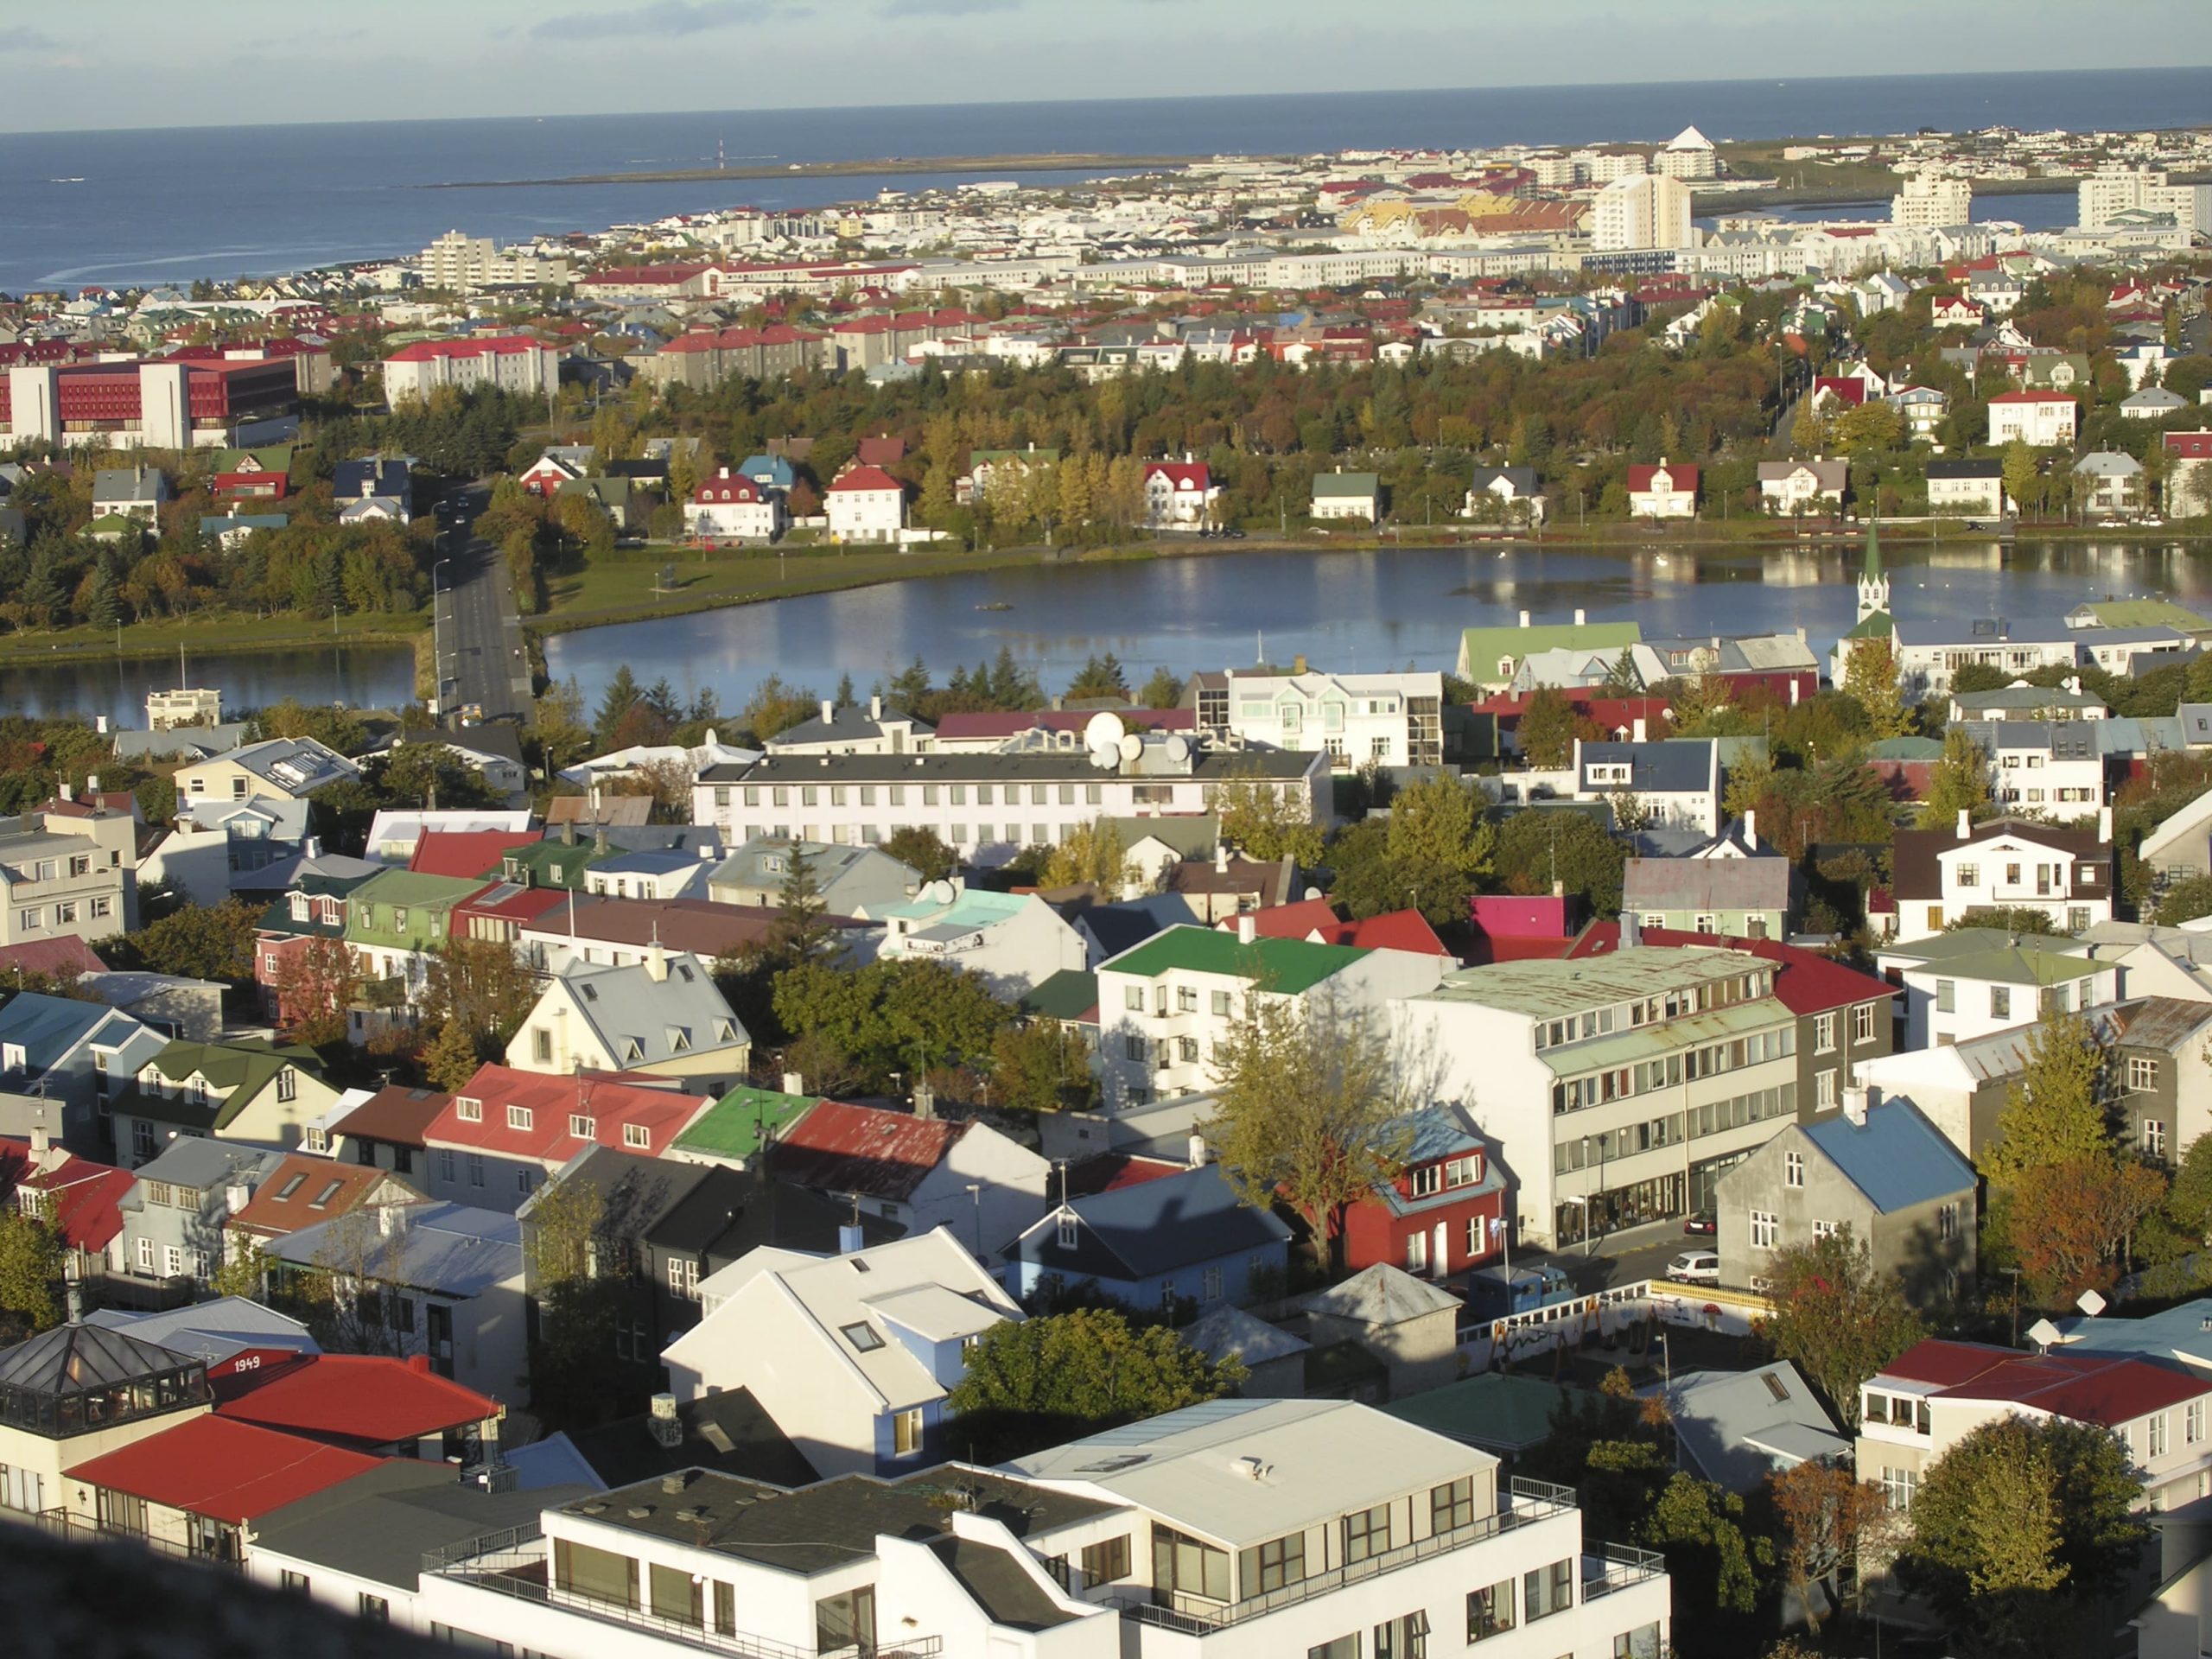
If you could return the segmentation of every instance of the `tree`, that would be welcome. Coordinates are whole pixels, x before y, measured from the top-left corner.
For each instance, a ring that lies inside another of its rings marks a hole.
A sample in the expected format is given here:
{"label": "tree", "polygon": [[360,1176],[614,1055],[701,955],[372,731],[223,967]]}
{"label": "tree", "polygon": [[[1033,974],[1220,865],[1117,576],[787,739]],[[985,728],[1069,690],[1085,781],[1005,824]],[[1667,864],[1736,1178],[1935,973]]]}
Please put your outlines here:
{"label": "tree", "polygon": [[60,1237],[47,1221],[10,1205],[0,1213],[0,1310],[20,1336],[32,1335],[61,1323],[61,1293],[66,1251]]}
{"label": "tree", "polygon": [[1899,687],[1893,642],[1889,635],[1875,635],[1852,641],[1847,660],[1844,695],[1858,705],[1866,717],[1868,735],[1876,741],[1904,734],[1910,721]]}
{"label": "tree", "polygon": [[1098,1089],[1087,1044],[1080,1032],[1047,1018],[1002,1027],[994,1041],[991,1058],[994,1096],[1001,1106],[1032,1111],[1090,1109],[1097,1103]]}
{"label": "tree", "polygon": [[189,906],[124,938],[118,946],[107,947],[112,966],[136,966],[156,973],[218,981],[241,986],[251,981],[253,953],[261,910],[236,898],[215,906]]}
{"label": "tree", "polygon": [[779,893],[777,919],[770,930],[769,951],[779,965],[801,965],[816,961],[830,951],[836,930],[829,920],[815,870],[813,855],[794,842]]}
{"label": "tree", "polygon": [[302,1305],[311,1332],[325,1350],[342,1353],[397,1357],[407,1351],[393,1300],[405,1245],[404,1226],[387,1227],[378,1210],[357,1209],[326,1224],[308,1268],[288,1274],[288,1291]]}
{"label": "tree", "polygon": [[1851,1471],[1822,1461],[1808,1459],[1770,1478],[1769,1492],[1779,1526],[1779,1555],[1785,1591],[1796,1599],[1810,1630],[1816,1635],[1820,1627],[1813,1586],[1835,1581],[1845,1571],[1855,1571],[1862,1554],[1881,1554],[1892,1529],[1892,1513],[1879,1484],[1859,1480]]}
{"label": "tree", "polygon": [[1303,780],[1279,786],[1255,773],[1243,772],[1227,778],[1215,787],[1210,804],[1218,817],[1220,836],[1249,858],[1269,863],[1288,855],[1301,868],[1319,863],[1325,838],[1320,826],[1314,823]]}
{"label": "tree", "polygon": [[613,738],[618,727],[641,699],[642,692],[628,664],[620,665],[604,690],[594,718],[593,733],[594,742],[602,751],[614,747]]}
{"label": "tree", "polygon": [[461,1091],[485,1062],[474,1039],[462,1021],[449,1017],[437,1026],[435,1037],[423,1052],[423,1063],[427,1078],[434,1087],[449,1092]]}
{"label": "tree", "polygon": [[[1662,1488],[1641,1532],[1645,1541],[1665,1553],[1675,1591],[1689,1605],[1709,1605],[1720,1614],[1749,1614],[1758,1604],[1758,1566],[1764,1564],[1769,1546],[1764,1538],[1756,1546],[1747,1538],[1742,1523],[1744,1500],[1713,1484],[1678,1471]],[[1709,1582],[1709,1596],[1696,1593]]]}
{"label": "tree", "polygon": [[1860,1389],[1868,1378],[1927,1334],[1918,1318],[1905,1304],[1896,1275],[1877,1272],[1870,1249],[1845,1225],[1834,1233],[1776,1251],[1767,1268],[1775,1310],[1768,1332],[1777,1355],[1794,1362],[1846,1424],[1858,1423]]}
{"label": "tree", "polygon": [[1155,668],[1138,694],[1138,700],[1143,707],[1153,709],[1167,709],[1176,708],[1181,702],[1184,681],[1170,669],[1164,665]]}
{"label": "tree", "polygon": [[237,1297],[257,1301],[268,1301],[280,1261],[263,1246],[257,1237],[241,1232],[232,1233],[225,1257],[207,1280],[211,1294],[217,1297]]}
{"label": "tree", "polygon": [[1408,1143],[1401,1081],[1386,1039],[1369,1012],[1338,1003],[1324,988],[1300,1001],[1269,993],[1262,981],[1253,981],[1245,995],[1243,1014],[1218,1041],[1212,1061],[1218,1116],[1214,1122],[1224,1173],[1244,1205],[1265,1208],[1281,1197],[1306,1217],[1318,1239],[1332,1250],[1349,1207],[1397,1176]]}
{"label": "tree", "polygon": [[2182,879],[2160,892],[2156,901],[2156,919],[2161,925],[2176,925],[2212,914],[2212,875],[2202,875]]}
{"label": "tree", "polygon": [[2038,1299],[2049,1306],[2070,1304],[2087,1290],[2109,1291],[2126,1268],[2131,1240],[2166,1200],[2167,1182],[2161,1171],[2143,1163],[2101,1153],[2039,1166],[2021,1173],[2006,1188],[2008,1240],[2021,1271]]}
{"label": "tree", "polygon": [[352,953],[341,939],[315,935],[280,959],[273,986],[286,1033],[295,1041],[317,1047],[342,1041],[346,1037],[348,1013],[362,989],[363,978]]}
{"label": "tree", "polygon": [[426,976],[422,1006],[422,1022],[442,1028],[453,1024],[468,1039],[480,1062],[501,1055],[541,995],[537,979],[512,945],[503,940],[452,938],[432,954]]}
{"label": "tree", "polygon": [[1440,774],[1420,779],[1398,791],[1392,798],[1385,839],[1386,855],[1412,887],[1415,906],[1431,922],[1441,925],[1465,922],[1469,915],[1468,902],[1478,879],[1491,873],[1497,833],[1484,815],[1485,804],[1478,788],[1449,776]]}
{"label": "tree", "polygon": [[1997,1135],[1983,1151],[1979,1167],[1995,1187],[2005,1185],[2030,1168],[2107,1154],[2111,1145],[2107,1116],[2101,1096],[2107,1055],[2086,1017],[2047,1005],[2030,1038],[2021,1073],[2009,1086],[1997,1120]]}
{"label": "tree", "polygon": [[1124,890],[1136,884],[1141,876],[1134,861],[1127,857],[1117,826],[1102,816],[1088,823],[1071,827],[1061,842],[1049,851],[1038,885],[1051,889],[1087,885],[1096,885],[1109,901],[1119,899]]}
{"label": "tree", "polygon": [[2107,1429],[2056,1416],[2037,1420],[2009,1412],[1971,1431],[1924,1471],[1910,1512],[1911,1536],[1897,1561],[1901,1577],[1955,1625],[1977,1630],[2000,1650],[2057,1654],[2085,1650],[2071,1625],[2131,1573],[2149,1530],[2133,1510],[2141,1493],[2122,1442]]}
{"label": "tree", "polygon": [[1603,728],[1593,718],[1576,709],[1561,690],[1546,686],[1532,692],[1519,717],[1516,730],[1521,753],[1530,767],[1539,770],[1558,770],[1572,764],[1575,740],[1594,741],[1603,735]]}
{"label": "tree", "polygon": [[531,1200],[524,1230],[526,1283],[539,1312],[527,1357],[531,1408],[550,1431],[590,1427],[620,1413],[629,1396],[640,1391],[617,1355],[616,1339],[637,1298],[638,1288],[617,1267],[626,1259],[609,1224],[603,1192],[590,1181],[556,1179]]}
{"label": "tree", "polygon": [[771,675],[760,683],[740,715],[745,728],[758,741],[764,742],[816,715],[819,701],[810,690],[786,687],[779,676]]}
{"label": "tree", "polygon": [[1004,1320],[985,1332],[947,1402],[957,1415],[953,1432],[968,1459],[988,1464],[1220,1397],[1243,1381],[1244,1368],[1232,1357],[1217,1364],[1162,1325],[1133,1325],[1125,1313],[1109,1308],[1081,1307],[1021,1321]]}
{"label": "tree", "polygon": [[443,808],[496,807],[504,804],[505,795],[493,788],[482,772],[463,761],[451,748],[439,742],[420,741],[397,745],[372,766],[368,780],[383,799],[393,804],[417,807],[432,806]]}
{"label": "tree", "polygon": [[[893,1071],[912,1081],[959,1060],[982,1060],[993,1053],[997,1031],[1012,1018],[1011,1011],[991,996],[980,977],[938,958],[878,960],[856,970],[841,970],[818,960],[802,960],[773,980],[772,1007],[779,1022],[796,1039],[810,1039],[869,1083],[880,1084]],[[802,1065],[793,1055],[793,1068],[818,1076],[825,1055]]]}
{"label": "tree", "polygon": [[1952,726],[1944,734],[1942,753],[1931,770],[1927,801],[1919,812],[1920,828],[1946,829],[1955,824],[1961,811],[1979,817],[1990,804],[1987,756],[1962,726]]}
{"label": "tree", "polygon": [[1127,699],[1129,694],[1126,674],[1116,658],[1109,652],[1102,656],[1095,653],[1090,656],[1068,688],[1066,695],[1071,699]]}
{"label": "tree", "polygon": [[2042,490],[2040,463],[2035,451],[2024,442],[2016,438],[2005,445],[2001,458],[2005,494],[2011,499],[2017,512],[2026,512],[2039,499]]}
{"label": "tree", "polygon": [[1610,918],[1619,913],[1626,848],[1587,812],[1567,807],[1516,811],[1500,828],[1494,860],[1497,875],[1509,892],[1530,895],[1550,894],[1555,883],[1567,893],[1580,896],[1598,916]]}
{"label": "tree", "polygon": [[880,850],[915,871],[925,882],[948,879],[958,868],[957,854],[931,830],[922,825],[908,824],[897,829],[880,844]]}

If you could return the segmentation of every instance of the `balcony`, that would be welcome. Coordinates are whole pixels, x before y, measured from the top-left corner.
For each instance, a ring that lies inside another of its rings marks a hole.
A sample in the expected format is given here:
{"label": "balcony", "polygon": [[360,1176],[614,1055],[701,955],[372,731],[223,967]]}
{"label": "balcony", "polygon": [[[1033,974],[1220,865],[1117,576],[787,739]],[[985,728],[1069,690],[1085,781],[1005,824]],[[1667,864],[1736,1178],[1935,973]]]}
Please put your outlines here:
{"label": "balcony", "polygon": [[189,1546],[135,1531],[99,1523],[60,1507],[41,1511],[35,1517],[41,1529],[72,1542],[117,1544],[188,1562],[238,1571],[241,1565],[235,1530],[226,1527],[213,1535],[213,1548]]}
{"label": "balcony", "polygon": [[1582,1600],[1586,1603],[1658,1577],[1667,1572],[1663,1556],[1657,1553],[1624,1545],[1602,1544],[1586,1550],[1581,1558]]}
{"label": "balcony", "polygon": [[1576,1506],[1573,1488],[1515,1477],[1510,1479],[1498,1511],[1468,1526],[1394,1548],[1361,1561],[1315,1574],[1280,1590],[1229,1604],[1214,1604],[1179,1593],[1173,1595],[1173,1605],[1159,1605],[1151,1599],[1157,1592],[1123,1592],[1115,1599],[1125,1619],[1192,1636],[1204,1636],[1294,1607],[1308,1600],[1490,1541],[1505,1533],[1573,1511]]}
{"label": "balcony", "polygon": [[[488,1535],[423,1555],[423,1574],[448,1580],[576,1618],[654,1637],[711,1654],[744,1659],[815,1659],[814,1651],[749,1634],[721,1631],[620,1602],[607,1601],[563,1590],[550,1582],[549,1552],[540,1528],[533,1523]],[[941,1659],[942,1639],[933,1637],[899,1637],[873,1650],[873,1659]]]}

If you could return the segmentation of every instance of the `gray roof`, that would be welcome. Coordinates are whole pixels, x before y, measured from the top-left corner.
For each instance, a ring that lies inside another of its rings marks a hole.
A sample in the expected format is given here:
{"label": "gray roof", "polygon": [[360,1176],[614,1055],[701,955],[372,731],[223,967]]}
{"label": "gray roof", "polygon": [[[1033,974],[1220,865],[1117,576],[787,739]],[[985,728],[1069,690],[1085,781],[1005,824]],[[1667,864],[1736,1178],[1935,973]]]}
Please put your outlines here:
{"label": "gray roof", "polygon": [[768,740],[771,747],[830,742],[880,741],[887,724],[910,722],[923,733],[934,730],[931,723],[897,709],[885,708],[880,717],[872,715],[865,705],[836,705],[826,722],[818,713]]}
{"label": "gray roof", "polygon": [[858,868],[880,861],[892,871],[905,870],[918,887],[920,876],[876,847],[756,837],[739,846],[709,872],[709,882],[714,885],[753,888],[779,888],[789,875],[793,857],[804,855],[818,886],[824,889]]}
{"label": "gray roof", "polygon": [[0,1388],[51,1396],[83,1394],[177,1370],[194,1363],[187,1355],[122,1332],[86,1324],[62,1325],[0,1352]]}
{"label": "gray roof", "polygon": [[[561,976],[572,993],[572,1002],[609,1052],[626,1068],[664,1063],[680,1054],[702,1054],[748,1041],[747,1033],[715,982],[706,963],[689,952],[668,956],[664,978],[654,980],[644,962],[619,966],[576,963]],[[724,1021],[732,1036],[723,1037]]]}
{"label": "gray roof", "polygon": [[[699,773],[700,781],[709,784],[912,783],[1019,780],[1094,783],[1110,777],[1186,775],[1180,772],[1139,768],[1115,772],[1100,772],[1085,752],[1075,750],[1012,753],[956,752],[923,754],[772,754],[755,763],[718,765]],[[1198,751],[1190,760],[1187,776],[1214,779],[1249,774],[1269,779],[1302,779],[1316,765],[1317,754],[1304,753],[1243,748],[1236,751]]]}
{"label": "gray roof", "polygon": [[1374,1325],[1394,1325],[1460,1307],[1460,1300],[1437,1286],[1417,1278],[1389,1263],[1378,1262],[1339,1284],[1306,1298],[1303,1306],[1308,1313],[1319,1313]]}
{"label": "gray roof", "polygon": [[1306,1352],[1312,1345],[1303,1338],[1230,1304],[1223,1303],[1207,1311],[1179,1333],[1185,1344],[1216,1363],[1232,1356],[1249,1369]]}
{"label": "gray roof", "polygon": [[1685,740],[1642,743],[1600,741],[1582,743],[1581,765],[1586,775],[1592,766],[1628,764],[1632,767],[1630,788],[1639,792],[1676,793],[1702,791],[1711,785],[1715,761],[1712,742],[1707,740]]}
{"label": "gray roof", "polygon": [[226,1296],[176,1309],[143,1313],[103,1308],[88,1314],[85,1322],[213,1363],[232,1357],[245,1348],[285,1348],[312,1354],[321,1351],[304,1324],[244,1297]]}
{"label": "gray roof", "polygon": [[1532,495],[1541,491],[1541,482],[1535,469],[1529,467],[1495,467],[1476,466],[1471,475],[1471,488],[1478,492],[1489,490],[1500,481],[1506,483],[1516,495]]}
{"label": "gray roof", "polygon": [[96,471],[92,503],[96,508],[104,505],[125,505],[149,501],[162,501],[169,499],[166,478],[157,468],[142,467],[127,468],[103,468]]}
{"label": "gray roof", "polygon": [[198,1136],[180,1135],[155,1158],[134,1170],[140,1190],[147,1182],[162,1182],[203,1190],[227,1185],[244,1177],[259,1178],[273,1169],[282,1158],[279,1153]]}
{"label": "gray roof", "polygon": [[2003,474],[2002,462],[1994,459],[1965,459],[1950,461],[1931,461],[1927,464],[1926,477],[1933,480],[2001,480]]}
{"label": "gray roof", "polygon": [[1125,849],[1147,838],[1155,838],[1188,859],[1211,855],[1220,839],[1218,817],[1211,814],[1192,817],[1105,817],[1101,822],[1115,830]]}
{"label": "gray roof", "polygon": [[1679,1376],[1662,1387],[1681,1448],[1704,1477],[1733,1492],[1744,1495],[1763,1484],[1768,1476],[1815,1456],[1846,1454],[1851,1447],[1793,1363],[1781,1358],[1747,1372],[1698,1371]]}
{"label": "gray roof", "polygon": [[1624,865],[1622,902],[1624,908],[1669,910],[1787,910],[1790,902],[1793,868],[1789,860],[1777,855],[1764,854],[1745,857],[1665,858],[1632,857]]}
{"label": "gray roof", "polygon": [[130,1031],[141,1028],[134,1020],[105,1004],[25,991],[16,995],[0,1011],[0,1041],[24,1048],[27,1071],[39,1072],[90,1037],[104,1021],[115,1021],[118,1028],[110,1039],[120,1043]]}
{"label": "gray roof", "polygon": [[738,1387],[680,1403],[677,1408],[681,1437],[675,1447],[665,1446],[656,1438],[646,1415],[632,1415],[569,1434],[569,1444],[602,1487],[624,1485],[688,1468],[702,1468],[784,1486],[809,1485],[819,1476],[747,1389]]}
{"label": "gray roof", "polygon": [[494,1493],[458,1478],[452,1465],[397,1457],[260,1517],[255,1523],[255,1548],[412,1592],[418,1587],[424,1554],[512,1527],[533,1525],[543,1510],[587,1495],[588,1489],[574,1485]]}
{"label": "gray roof", "polygon": [[1242,1205],[1217,1164],[1210,1164],[1162,1178],[1075,1199],[1066,1206],[1081,1222],[1073,1249],[1058,1245],[1056,1215],[1048,1215],[1016,1241],[1010,1251],[1068,1276],[1129,1281],[1153,1278],[1182,1267],[1287,1243],[1290,1229],[1270,1211]]}
{"label": "gray roof", "polygon": [[[2141,463],[2133,456],[2120,452],[2096,451],[2083,454],[2075,463],[2073,469],[2075,474],[2105,478],[2131,478],[2139,475],[2143,470]],[[2180,400],[2177,399],[2174,406],[2180,406]]]}
{"label": "gray roof", "polygon": [[297,795],[344,779],[358,778],[360,770],[351,761],[313,738],[273,739],[238,747],[214,758],[233,762],[289,794]]}
{"label": "gray roof", "polygon": [[[394,1282],[463,1299],[477,1296],[508,1280],[519,1281],[522,1271],[520,1224],[510,1214],[441,1202],[395,1207],[389,1213],[404,1221],[397,1249],[390,1259],[378,1258],[378,1273]],[[368,1225],[357,1214],[323,1222],[270,1242],[271,1250],[286,1261],[302,1266],[319,1265],[319,1258],[334,1246],[342,1260],[346,1236],[333,1230]]]}
{"label": "gray roof", "polygon": [[248,725],[241,721],[228,721],[208,727],[176,728],[162,733],[136,728],[115,732],[114,753],[119,759],[164,759],[181,756],[193,760],[206,760],[237,748],[245,735]]}

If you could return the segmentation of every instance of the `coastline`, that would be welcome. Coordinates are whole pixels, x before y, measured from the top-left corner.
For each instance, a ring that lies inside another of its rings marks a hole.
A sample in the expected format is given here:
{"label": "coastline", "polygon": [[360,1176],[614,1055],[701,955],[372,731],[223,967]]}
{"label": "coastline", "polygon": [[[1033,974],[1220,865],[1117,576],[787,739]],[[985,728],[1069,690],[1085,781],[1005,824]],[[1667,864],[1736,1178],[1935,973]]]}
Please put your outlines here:
{"label": "coastline", "polygon": [[1150,169],[1185,167],[1207,157],[1194,156],[1137,156],[1102,153],[1037,154],[893,158],[613,173],[517,179],[450,181],[416,185],[414,189],[456,190],[509,188],[701,182],[728,180],[893,175],[953,173],[1027,173],[1080,169]]}

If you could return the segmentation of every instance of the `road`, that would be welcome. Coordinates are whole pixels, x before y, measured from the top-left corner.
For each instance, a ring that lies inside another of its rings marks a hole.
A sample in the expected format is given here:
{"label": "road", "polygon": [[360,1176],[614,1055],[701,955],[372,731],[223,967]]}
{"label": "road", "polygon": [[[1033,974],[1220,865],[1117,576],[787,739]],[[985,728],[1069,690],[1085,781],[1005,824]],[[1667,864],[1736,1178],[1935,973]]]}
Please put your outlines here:
{"label": "road", "polygon": [[450,494],[439,506],[439,571],[436,627],[441,711],[479,703],[485,721],[508,719],[528,724],[532,708],[531,676],[510,575],[496,548],[470,534],[469,526],[488,502],[488,487],[480,482]]}

